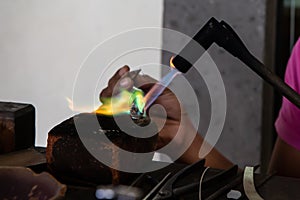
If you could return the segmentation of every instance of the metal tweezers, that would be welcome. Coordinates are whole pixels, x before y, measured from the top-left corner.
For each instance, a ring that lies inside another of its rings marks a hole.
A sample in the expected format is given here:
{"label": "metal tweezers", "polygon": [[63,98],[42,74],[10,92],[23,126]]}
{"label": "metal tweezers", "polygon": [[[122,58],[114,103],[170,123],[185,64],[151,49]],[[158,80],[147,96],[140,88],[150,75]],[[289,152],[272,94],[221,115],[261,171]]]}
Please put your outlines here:
{"label": "metal tweezers", "polygon": [[[185,194],[189,194],[190,193],[199,191],[199,182],[189,184],[181,187],[173,188],[176,182],[185,176],[198,169],[200,174],[204,171],[205,167],[204,168],[205,160],[203,159],[199,161],[182,169],[173,175],[171,177],[171,173],[168,173],[142,200],[148,200],[152,199],[157,200],[169,199],[173,199]],[[210,188],[215,185],[218,184],[225,179],[235,177],[237,173],[238,169],[237,164],[229,169],[218,173],[206,179],[201,183],[203,188]]]}

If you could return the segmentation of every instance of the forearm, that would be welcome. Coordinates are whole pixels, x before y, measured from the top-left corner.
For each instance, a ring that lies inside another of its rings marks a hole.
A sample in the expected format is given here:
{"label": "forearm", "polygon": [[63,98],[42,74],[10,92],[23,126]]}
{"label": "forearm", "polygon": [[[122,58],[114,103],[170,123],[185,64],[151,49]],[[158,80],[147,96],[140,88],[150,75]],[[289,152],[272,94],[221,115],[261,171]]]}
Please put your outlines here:
{"label": "forearm", "polygon": [[278,137],[275,145],[270,163],[269,169],[269,173],[271,173],[275,172],[279,175],[285,176],[296,177],[300,178],[300,151],[291,146]]}
{"label": "forearm", "polygon": [[[207,166],[220,169],[226,169],[234,165],[231,161],[230,161],[216,149],[213,147],[212,149],[210,145],[206,143],[205,146],[210,149],[211,149],[208,154],[204,157],[206,160],[206,166]],[[199,156],[200,147],[204,144],[203,138],[198,134],[197,134],[191,145],[183,155],[181,156],[180,160],[181,162],[190,163],[188,164],[193,163],[200,159]]]}
{"label": "forearm", "polygon": [[[178,145],[183,146],[190,144],[189,147],[183,154],[178,161],[190,164],[195,162],[204,157],[206,160],[206,166],[207,166],[220,169],[225,169],[230,167],[233,166],[232,162],[231,162],[215,148],[211,146],[211,145],[204,141],[203,137],[200,135],[191,123],[189,119],[185,118],[182,122],[183,123],[182,128],[178,130],[178,134],[182,137],[177,137]],[[199,155],[200,149],[201,147],[201,153],[205,152],[204,153],[203,155]]]}

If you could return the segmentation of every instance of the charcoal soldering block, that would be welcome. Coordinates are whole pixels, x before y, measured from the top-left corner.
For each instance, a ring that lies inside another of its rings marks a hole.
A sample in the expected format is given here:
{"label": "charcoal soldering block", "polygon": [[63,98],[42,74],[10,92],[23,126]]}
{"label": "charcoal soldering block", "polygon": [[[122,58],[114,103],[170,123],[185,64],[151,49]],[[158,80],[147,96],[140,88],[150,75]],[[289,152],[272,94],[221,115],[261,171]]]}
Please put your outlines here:
{"label": "charcoal soldering block", "polygon": [[35,138],[35,109],[32,105],[28,104],[21,103],[7,102],[0,102],[0,154],[3,153],[11,152],[11,151],[23,149],[34,146]]}

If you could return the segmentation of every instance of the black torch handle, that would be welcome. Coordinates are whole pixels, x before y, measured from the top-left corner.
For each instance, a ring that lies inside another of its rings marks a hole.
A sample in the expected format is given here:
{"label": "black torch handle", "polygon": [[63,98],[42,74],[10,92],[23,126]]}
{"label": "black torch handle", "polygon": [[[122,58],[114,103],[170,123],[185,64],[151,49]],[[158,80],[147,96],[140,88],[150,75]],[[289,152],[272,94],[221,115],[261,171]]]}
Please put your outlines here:
{"label": "black torch handle", "polygon": [[262,63],[254,56],[250,53],[242,41],[239,37],[229,25],[225,22],[221,20],[220,24],[223,28],[223,30],[219,32],[221,34],[217,34],[216,41],[217,44],[222,47],[240,60],[249,67],[257,74],[267,82],[271,84],[275,88],[284,96],[300,109],[300,95],[288,85],[279,77],[268,68]]}
{"label": "black torch handle", "polygon": [[238,56],[239,59],[248,66],[262,78],[273,86],[284,96],[296,106],[300,109],[300,95],[288,85],[268,68],[257,59],[252,54],[248,53],[248,55],[244,55]]}
{"label": "black torch handle", "polygon": [[[193,65],[210,46],[214,43],[218,45],[223,48],[232,55],[236,57],[249,67],[262,78],[269,83],[274,87],[284,96],[300,109],[300,95],[289,86],[280,78],[250,53],[240,38],[235,32],[230,25],[223,21],[219,22],[215,18],[211,18],[198,32],[188,44],[181,50],[179,54],[174,57],[173,63],[178,70],[184,73],[188,71]],[[199,49],[194,43],[196,42],[201,45],[204,49]]]}

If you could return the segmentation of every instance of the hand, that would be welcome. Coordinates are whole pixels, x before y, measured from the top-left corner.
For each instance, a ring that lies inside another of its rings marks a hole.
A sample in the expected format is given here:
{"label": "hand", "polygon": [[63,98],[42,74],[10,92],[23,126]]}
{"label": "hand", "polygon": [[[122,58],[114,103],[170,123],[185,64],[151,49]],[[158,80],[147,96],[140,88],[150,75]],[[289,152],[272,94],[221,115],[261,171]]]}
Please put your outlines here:
{"label": "hand", "polygon": [[[166,112],[166,120],[165,124],[163,128],[160,132],[159,135],[158,148],[160,148],[172,140],[178,130],[180,123],[181,117],[181,110],[180,105],[176,97],[170,90],[166,88],[160,96],[156,100],[153,104],[158,104],[162,106]],[[148,92],[157,81],[151,77],[146,75],[139,75],[133,80],[126,75],[130,70],[128,66],[124,66],[117,71],[109,81],[107,86],[100,94],[100,101],[103,103],[105,99],[113,96],[117,94],[122,90],[126,89],[127,90],[131,90],[133,86],[137,87],[141,89],[146,93]],[[160,117],[158,113],[155,115],[150,117],[156,117],[156,119]],[[187,116],[185,113],[184,115],[186,118]]]}
{"label": "hand", "polygon": [[[153,104],[158,104],[164,107],[166,114],[165,124],[159,133],[158,148],[160,148],[167,144],[172,140],[176,138],[175,142],[178,148],[179,148],[192,141],[190,146],[180,158],[180,161],[187,163],[191,163],[195,162],[200,159],[198,153],[200,148],[203,143],[203,139],[197,132],[194,128],[187,115],[181,108],[178,100],[174,94],[168,89],[165,89],[163,93],[159,96]],[[130,70],[129,66],[124,66],[117,71],[111,78],[108,83],[108,85],[100,94],[100,101],[102,102],[107,98],[111,97],[117,94],[123,89],[130,90],[134,86],[142,89],[146,94],[157,81],[149,76],[145,75],[139,75],[133,80],[126,75]],[[206,157],[206,163],[210,166],[218,168],[226,168],[233,165],[217,151],[214,148]]]}

